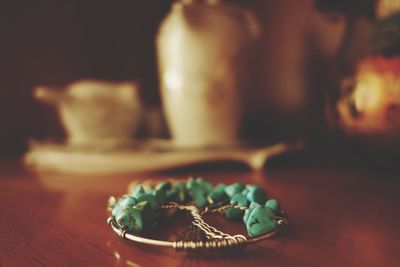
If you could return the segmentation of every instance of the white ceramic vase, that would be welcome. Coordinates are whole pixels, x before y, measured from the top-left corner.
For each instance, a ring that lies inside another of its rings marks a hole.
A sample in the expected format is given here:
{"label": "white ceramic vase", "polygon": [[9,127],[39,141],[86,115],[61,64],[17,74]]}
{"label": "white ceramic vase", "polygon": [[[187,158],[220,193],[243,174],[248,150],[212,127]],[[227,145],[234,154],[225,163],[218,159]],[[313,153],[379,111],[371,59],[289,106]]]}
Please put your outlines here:
{"label": "white ceramic vase", "polygon": [[173,5],[169,14],[161,25],[157,39],[158,60],[162,102],[169,128],[175,144],[180,146],[189,147],[229,146],[237,143],[244,106],[245,90],[249,83],[250,58],[253,53],[252,49],[260,34],[258,22],[250,12],[238,7],[219,4],[208,4],[195,1],[187,3],[178,2]]}

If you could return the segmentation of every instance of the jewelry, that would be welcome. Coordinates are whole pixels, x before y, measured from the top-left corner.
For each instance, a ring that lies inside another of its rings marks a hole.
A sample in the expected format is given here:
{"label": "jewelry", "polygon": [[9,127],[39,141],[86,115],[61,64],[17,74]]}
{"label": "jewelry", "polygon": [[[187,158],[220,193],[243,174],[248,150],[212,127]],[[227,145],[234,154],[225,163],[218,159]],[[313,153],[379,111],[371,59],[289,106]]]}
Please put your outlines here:
{"label": "jewelry", "polygon": [[[201,178],[190,178],[186,181],[176,182],[167,181],[160,183],[153,187],[145,187],[139,184],[131,195],[125,195],[117,200],[110,196],[108,208],[111,214],[107,221],[115,233],[122,238],[139,243],[157,246],[174,248],[178,251],[207,251],[213,249],[221,249],[242,247],[268,238],[274,235],[284,226],[288,225],[288,219],[286,213],[280,209],[278,200],[268,198],[267,193],[260,187],[256,185],[244,185],[240,183],[235,183],[230,185],[220,184],[214,187],[208,182]],[[187,212],[192,216],[192,222],[188,229],[191,234],[188,240],[184,239],[177,241],[164,241],[145,238],[140,235],[153,229],[157,224],[158,219],[162,218],[161,212],[172,209]],[[245,223],[249,237],[242,235],[230,235],[219,230],[206,223],[201,216],[207,213],[216,213],[223,214],[229,220],[241,220]]]}

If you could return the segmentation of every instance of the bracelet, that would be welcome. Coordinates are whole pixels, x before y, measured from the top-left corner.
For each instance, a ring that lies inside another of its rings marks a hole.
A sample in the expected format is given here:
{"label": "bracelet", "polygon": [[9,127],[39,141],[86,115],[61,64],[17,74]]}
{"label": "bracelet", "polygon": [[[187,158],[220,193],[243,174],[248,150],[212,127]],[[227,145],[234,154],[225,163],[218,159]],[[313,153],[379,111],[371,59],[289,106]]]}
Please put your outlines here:
{"label": "bracelet", "polygon": [[[142,185],[137,185],[131,195],[124,195],[117,200],[113,197],[109,198],[108,210],[112,212],[107,221],[115,233],[122,238],[139,243],[156,246],[173,248],[178,251],[204,251],[234,248],[242,248],[249,244],[270,238],[279,232],[284,226],[288,225],[288,216],[279,206],[279,202],[274,199],[268,199],[267,193],[260,187],[256,185],[244,185],[240,183],[235,183],[230,185],[220,184],[214,187],[202,178],[190,178],[186,181],[176,182],[167,181],[146,188]],[[163,216],[163,211],[174,210],[190,213],[192,219],[191,224],[187,230],[191,234],[188,238],[176,241],[165,241],[146,238],[141,236],[155,227],[157,223]],[[207,213],[214,213],[223,214],[227,219],[235,221],[241,220],[245,223],[249,238],[242,235],[230,235],[219,230],[205,222],[201,216]]]}

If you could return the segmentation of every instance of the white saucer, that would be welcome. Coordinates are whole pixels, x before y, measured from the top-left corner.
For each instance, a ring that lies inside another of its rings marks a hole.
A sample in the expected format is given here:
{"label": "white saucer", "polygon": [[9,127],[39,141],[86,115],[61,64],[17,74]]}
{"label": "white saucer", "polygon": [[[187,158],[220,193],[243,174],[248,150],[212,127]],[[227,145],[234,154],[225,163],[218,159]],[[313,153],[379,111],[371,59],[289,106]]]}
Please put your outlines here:
{"label": "white saucer", "polygon": [[34,142],[31,144],[30,151],[25,154],[24,161],[28,166],[40,171],[54,171],[66,173],[70,173],[94,175],[103,175],[119,173],[127,173],[154,172],[202,163],[224,161],[241,162],[256,170],[262,169],[267,159],[273,155],[284,153],[290,150],[299,149],[303,145],[299,143],[292,144],[282,143],[268,147],[254,148],[248,148],[240,146],[236,147],[207,149],[178,149],[173,144],[169,145],[166,141],[163,146],[153,140],[144,142],[139,144],[136,142],[130,146],[126,144],[123,148],[116,146],[90,147],[63,144]]}

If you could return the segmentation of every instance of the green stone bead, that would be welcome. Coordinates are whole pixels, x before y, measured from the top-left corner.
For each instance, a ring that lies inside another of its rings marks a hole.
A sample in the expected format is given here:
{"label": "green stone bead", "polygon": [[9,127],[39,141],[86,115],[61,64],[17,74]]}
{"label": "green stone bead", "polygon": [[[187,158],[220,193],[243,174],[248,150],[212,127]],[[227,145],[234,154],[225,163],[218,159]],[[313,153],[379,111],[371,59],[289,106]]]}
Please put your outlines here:
{"label": "green stone bead", "polygon": [[194,188],[190,191],[190,194],[197,207],[201,208],[205,207],[208,203],[208,201],[205,195],[203,190],[202,189],[198,189]]}
{"label": "green stone bead", "polygon": [[154,209],[148,201],[144,201],[137,203],[133,208],[139,211],[142,218],[143,224],[144,222],[143,228],[144,230],[149,229],[150,229],[155,225],[156,221],[156,213]]}
{"label": "green stone bead", "polygon": [[248,194],[249,190],[247,187],[241,191],[241,194],[245,196]]}
{"label": "green stone bead", "polygon": [[137,203],[134,207],[129,207],[121,211],[116,217],[117,224],[121,227],[126,227],[128,231],[137,234],[141,234],[144,230],[152,228],[155,224],[155,211],[147,201]]}
{"label": "green stone bead", "polygon": [[141,215],[140,211],[132,207],[131,206],[130,208],[123,210],[119,213],[118,213],[116,217],[116,221],[120,227],[126,227],[128,231],[133,233],[135,234],[139,234],[143,231],[144,227],[143,219]]}
{"label": "green stone bead", "polygon": [[154,191],[156,191],[152,188],[146,188],[145,191],[146,194],[154,194]]}
{"label": "green stone bead", "polygon": [[128,197],[128,195],[124,195],[120,197],[116,202],[115,206],[119,205],[122,201]]}
{"label": "green stone bead", "polygon": [[246,226],[248,233],[250,237],[256,237],[265,234],[274,230],[277,228],[277,223],[274,219],[275,214],[273,212],[270,208],[264,206],[260,206],[253,209],[247,221]]}
{"label": "green stone bead", "polygon": [[195,203],[197,207],[203,208],[204,207],[208,204],[208,200],[207,197],[213,188],[211,184],[207,182],[203,179],[199,177],[199,178],[194,179],[190,178],[187,183],[187,189],[189,193],[189,194]]}
{"label": "green stone bead", "polygon": [[238,194],[235,194],[232,198],[230,202],[230,204],[238,204],[238,205],[247,207],[249,203],[246,197],[247,196],[245,196],[240,193],[236,193]]}
{"label": "green stone bead", "polygon": [[120,198],[120,199],[115,206],[112,211],[112,215],[115,216],[123,210],[129,207],[132,207],[137,204],[137,199],[133,197],[129,196],[127,196]]}
{"label": "green stone bead", "polygon": [[146,193],[142,185],[141,186],[140,184],[136,186],[134,192],[132,193],[132,197],[138,198],[142,195]]}
{"label": "green stone bead", "polygon": [[158,205],[162,205],[166,203],[167,201],[167,195],[166,191],[165,191],[161,189],[157,189],[155,190],[154,190],[153,194],[155,197],[157,201]]}
{"label": "green stone bead", "polygon": [[249,191],[246,196],[249,201],[252,202],[256,202],[260,204],[264,204],[267,199],[267,194],[262,188],[258,186],[255,186],[247,189],[249,189]]}
{"label": "green stone bead", "polygon": [[202,191],[205,195],[209,193],[211,191],[212,187],[212,185],[206,182],[201,178],[193,179],[195,178],[190,178],[187,182],[186,187],[189,192],[189,193],[193,190]]}
{"label": "green stone bead", "polygon": [[207,194],[211,192],[213,188],[212,184],[204,180],[204,179],[200,177],[196,179],[196,184],[202,188],[204,189],[204,190]]}
{"label": "green stone bead", "polygon": [[156,185],[155,189],[157,190],[161,190],[167,192],[167,191],[172,189],[172,185],[171,182],[167,181],[168,182],[162,182]]}
{"label": "green stone bead", "polygon": [[223,201],[229,199],[229,197],[226,193],[225,191],[226,185],[221,183],[222,184],[218,184],[209,194],[208,197],[212,199],[215,203],[218,203]]}
{"label": "green stone bead", "polygon": [[[243,195],[239,193],[236,193],[232,198],[230,202],[230,204],[233,204],[244,207],[247,207],[249,203],[246,197]],[[237,208],[229,208],[226,212],[225,214],[228,219],[232,220],[237,219],[242,217],[245,211]]]}
{"label": "green stone bead", "polygon": [[246,187],[246,189],[250,190],[251,189],[258,187],[260,186],[253,184],[247,184]]}
{"label": "green stone bead", "polygon": [[189,196],[187,192],[187,183],[185,182],[180,182],[176,184],[175,188],[177,191],[177,193],[175,201],[179,202],[180,203],[184,203],[188,201],[189,201]]}
{"label": "green stone bead", "polygon": [[176,201],[178,194],[178,190],[176,188],[172,188],[170,189],[166,192],[167,200],[168,201]]}
{"label": "green stone bead", "polygon": [[126,208],[124,207],[132,206],[136,205],[138,201],[137,200],[137,199],[131,196],[127,196],[127,197],[122,200],[121,200],[120,204],[121,208]]}
{"label": "green stone bead", "polygon": [[196,182],[194,178],[192,177],[191,177],[187,180],[185,188],[186,187],[188,189],[192,189],[196,184]]}
{"label": "green stone bead", "polygon": [[246,225],[247,223],[247,221],[251,213],[256,207],[260,207],[261,205],[255,202],[251,202],[248,209],[246,209],[246,210],[243,217],[243,221]]}
{"label": "green stone bead", "polygon": [[127,198],[127,196],[121,196],[123,197],[119,198],[112,210],[112,215],[115,216],[122,210],[121,207],[121,202]]}
{"label": "green stone bead", "polygon": [[151,194],[143,194],[136,200],[139,202],[147,201],[151,206],[153,208],[155,208],[159,206],[159,204],[155,196]]}
{"label": "green stone bead", "polygon": [[226,194],[231,198],[237,193],[239,193],[245,189],[245,186],[243,184],[239,183],[235,183],[226,187],[225,190]]}
{"label": "green stone bead", "polygon": [[185,203],[189,201],[190,201],[190,197],[189,194],[185,191],[187,190],[179,190],[177,195],[177,199],[176,200],[180,203]]}
{"label": "green stone bead", "polygon": [[175,187],[177,189],[175,190],[182,191],[186,190],[186,183],[184,182],[181,182],[177,183]]}
{"label": "green stone bead", "polygon": [[265,204],[265,206],[271,209],[275,214],[279,214],[280,210],[280,206],[278,201],[275,199],[272,199],[268,200]]}

